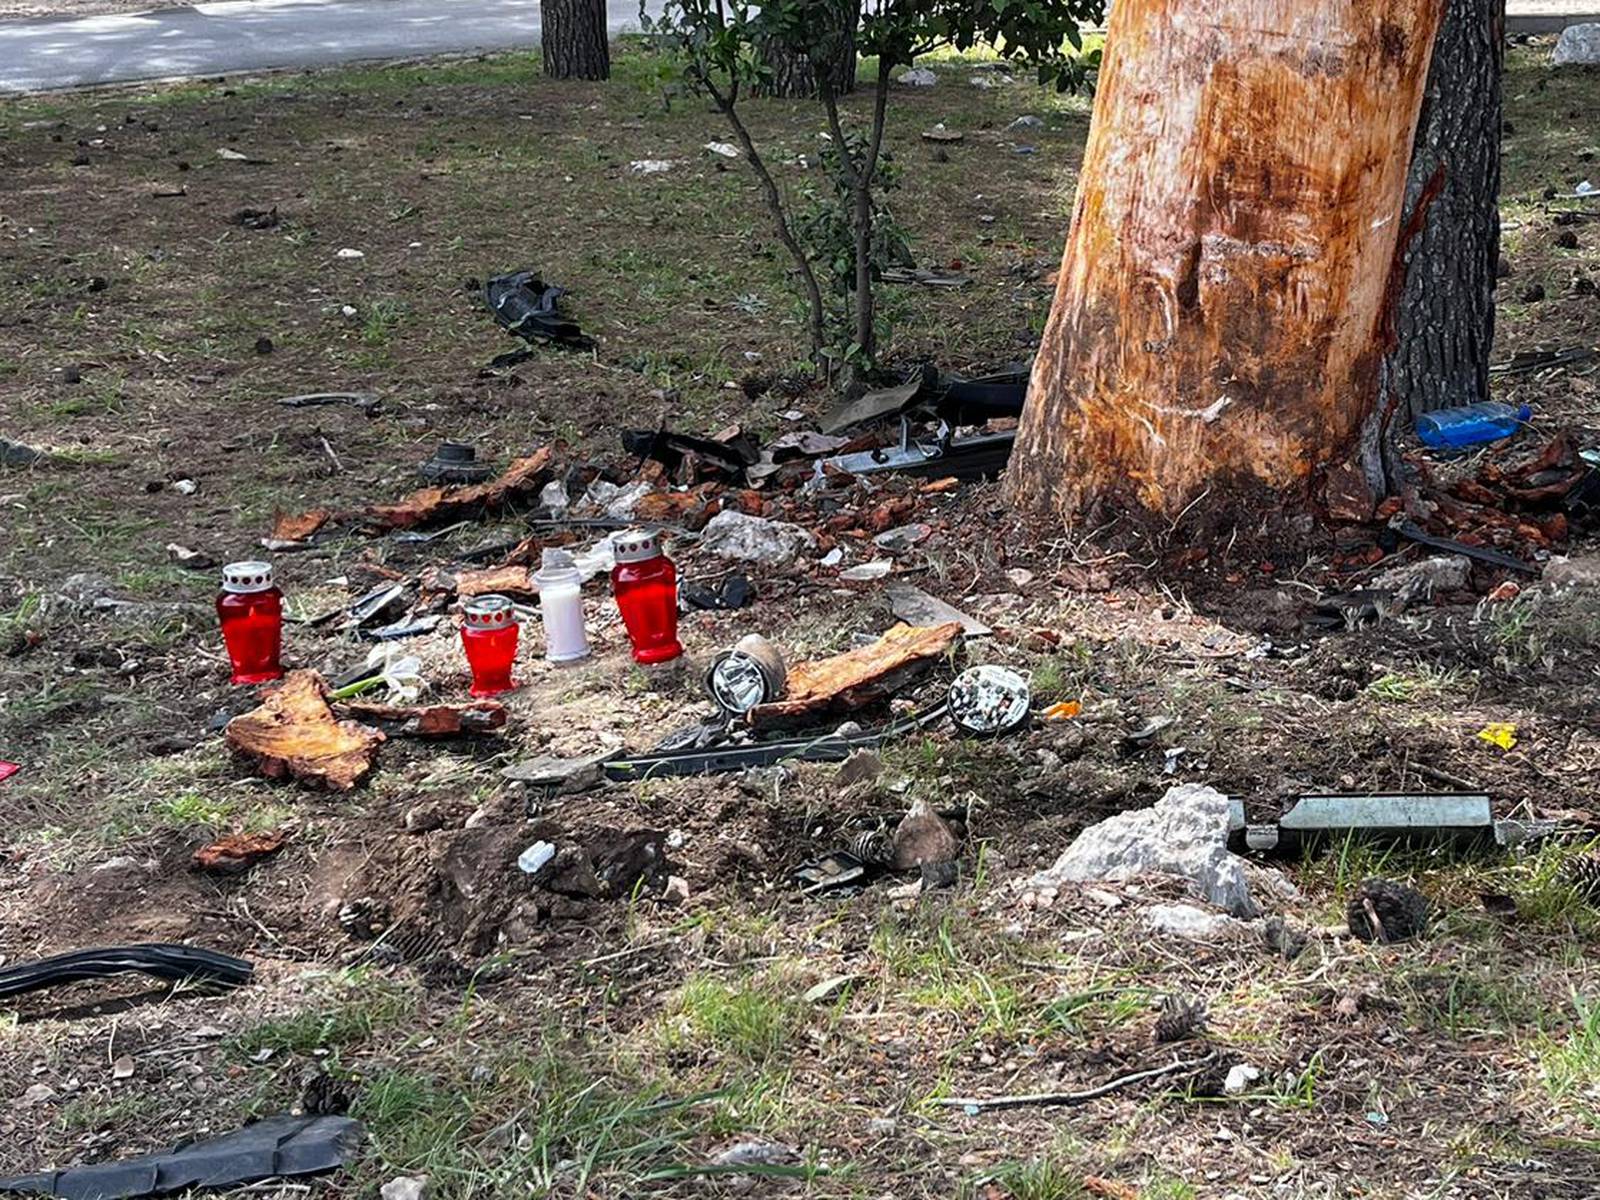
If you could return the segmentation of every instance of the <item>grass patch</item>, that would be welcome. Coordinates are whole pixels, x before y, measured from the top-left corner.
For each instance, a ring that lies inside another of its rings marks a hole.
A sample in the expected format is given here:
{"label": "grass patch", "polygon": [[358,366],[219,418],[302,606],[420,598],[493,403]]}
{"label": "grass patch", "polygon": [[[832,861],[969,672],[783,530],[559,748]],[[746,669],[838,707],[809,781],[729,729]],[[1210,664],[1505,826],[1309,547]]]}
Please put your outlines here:
{"label": "grass patch", "polygon": [[702,975],[689,978],[680,990],[665,1028],[665,1042],[671,1049],[713,1050],[761,1064],[780,1053],[804,1023],[808,1011],[800,1001],[765,990],[748,981],[729,983],[715,977]]}
{"label": "grass patch", "polygon": [[227,1045],[231,1056],[248,1060],[260,1057],[263,1051],[288,1055],[309,1055],[321,1051],[333,1052],[371,1039],[376,1032],[392,1027],[416,1012],[417,996],[377,974],[359,970],[340,974],[334,987],[345,994],[324,1005],[264,1021],[233,1037]]}

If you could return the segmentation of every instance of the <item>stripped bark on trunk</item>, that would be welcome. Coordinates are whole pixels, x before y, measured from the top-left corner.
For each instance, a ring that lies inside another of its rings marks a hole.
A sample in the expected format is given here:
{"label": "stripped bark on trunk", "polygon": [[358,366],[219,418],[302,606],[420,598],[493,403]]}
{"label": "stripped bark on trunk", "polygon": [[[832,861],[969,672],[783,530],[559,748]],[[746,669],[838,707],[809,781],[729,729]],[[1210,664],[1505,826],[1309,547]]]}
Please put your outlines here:
{"label": "stripped bark on trunk", "polygon": [[1041,345],[1008,479],[1014,502],[1072,518],[1107,500],[1171,518],[1206,504],[1305,507],[1319,484],[1347,486],[1362,422],[1376,404],[1383,323],[1410,151],[1442,0],[1118,0],[1112,11],[1094,116],[1054,305]]}

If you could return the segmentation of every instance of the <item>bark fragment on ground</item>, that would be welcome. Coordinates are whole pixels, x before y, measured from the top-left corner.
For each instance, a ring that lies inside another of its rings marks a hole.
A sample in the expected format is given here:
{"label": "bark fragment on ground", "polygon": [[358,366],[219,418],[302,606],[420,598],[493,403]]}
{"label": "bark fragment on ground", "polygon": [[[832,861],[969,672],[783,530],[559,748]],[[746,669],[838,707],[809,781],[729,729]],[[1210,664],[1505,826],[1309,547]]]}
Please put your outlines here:
{"label": "bark fragment on ground", "polygon": [[211,874],[230,875],[242,873],[256,862],[281,850],[288,840],[288,835],[283,829],[269,832],[230,834],[196,850],[193,856],[195,869]]}
{"label": "bark fragment on ground", "polygon": [[255,762],[258,771],[267,778],[291,777],[305,784],[348,792],[370,769],[385,734],[352,721],[338,721],[327,704],[322,680],[315,670],[299,670],[288,673],[282,683],[264,693],[261,706],[230,721],[225,730],[225,741],[234,752]]}
{"label": "bark fragment on ground", "polygon": [[930,627],[897,625],[871,645],[828,658],[798,665],[789,672],[787,691],[783,699],[756,707],[751,714],[752,724],[764,725],[834,710],[852,710],[885,697],[894,680],[907,668],[921,665],[947,651],[961,635],[962,627],[957,621]]}
{"label": "bark fragment on ground", "polygon": [[491,699],[459,704],[419,705],[398,705],[356,701],[339,704],[339,710],[351,717],[383,724],[392,733],[403,736],[440,737],[469,733],[489,732],[504,727],[508,718],[508,711],[503,704]]}

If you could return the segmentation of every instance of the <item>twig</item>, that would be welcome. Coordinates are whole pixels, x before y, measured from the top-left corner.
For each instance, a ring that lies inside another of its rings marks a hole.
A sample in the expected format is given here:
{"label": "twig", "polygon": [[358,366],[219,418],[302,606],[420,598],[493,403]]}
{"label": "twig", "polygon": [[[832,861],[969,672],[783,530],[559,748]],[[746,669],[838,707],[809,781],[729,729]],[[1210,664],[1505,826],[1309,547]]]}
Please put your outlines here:
{"label": "twig", "polygon": [[941,1107],[986,1111],[1031,1106],[1058,1106],[1082,1104],[1115,1092],[1136,1083],[1181,1071],[1192,1070],[1208,1064],[1217,1057],[1219,1051],[1213,1050],[1200,1058],[1191,1060],[1176,1060],[1166,1065],[1117,1077],[1095,1088],[1079,1092],[1059,1092],[1007,1095],[985,1098],[937,1098],[932,1102]]}
{"label": "twig", "polygon": [[342,473],[343,469],[341,462],[325,436],[319,438],[322,446],[333,464],[335,472]]}
{"label": "twig", "polygon": [[1420,776],[1451,786],[1456,787],[1468,792],[1474,792],[1479,790],[1478,786],[1458,776],[1426,764],[1409,763],[1410,770]]}
{"label": "twig", "polygon": [[581,965],[586,968],[591,968],[597,965],[625,957],[665,947],[672,944],[672,938],[628,948],[586,960]]}

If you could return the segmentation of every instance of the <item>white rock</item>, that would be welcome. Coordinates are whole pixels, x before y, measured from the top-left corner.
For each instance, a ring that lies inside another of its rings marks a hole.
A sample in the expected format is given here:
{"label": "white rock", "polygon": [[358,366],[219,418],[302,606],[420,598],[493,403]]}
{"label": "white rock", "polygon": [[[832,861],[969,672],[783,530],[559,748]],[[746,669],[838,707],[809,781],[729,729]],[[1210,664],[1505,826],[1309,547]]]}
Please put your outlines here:
{"label": "white rock", "polygon": [[751,516],[732,510],[724,510],[716,515],[703,529],[700,548],[724,558],[732,558],[775,566],[791,564],[803,551],[813,548],[816,540],[809,532],[799,526]]}
{"label": "white rock", "polygon": [[1142,914],[1145,925],[1154,932],[1201,941],[1212,941],[1231,932],[1246,928],[1245,923],[1233,917],[1184,904],[1163,904],[1150,907]]}
{"label": "white rock", "polygon": [[564,482],[558,480],[552,480],[544,486],[540,493],[539,502],[542,507],[555,511],[565,511],[569,506],[569,499]]}
{"label": "white rock", "polygon": [[358,249],[345,247],[340,249],[336,253],[336,257],[340,259],[350,260],[361,259],[365,257],[364,251]]}
{"label": "white rock", "polygon": [[1600,65],[1600,24],[1591,22],[1567,26],[1561,33],[1551,57],[1552,65]]}
{"label": "white rock", "polygon": [[896,81],[906,86],[929,87],[936,85],[939,77],[929,69],[921,67],[913,67],[901,73]]}
{"label": "white rock", "polygon": [[1261,1074],[1259,1068],[1246,1064],[1236,1064],[1229,1069],[1224,1084],[1225,1093],[1229,1095],[1238,1095],[1243,1093],[1249,1086],[1260,1078]]}
{"label": "white rock", "polygon": [[18,1102],[19,1107],[30,1107],[47,1102],[55,1098],[56,1094],[55,1090],[47,1084],[39,1083],[31,1086],[23,1094]]}
{"label": "white rock", "polygon": [[1126,881],[1147,874],[1166,874],[1186,879],[1203,899],[1239,917],[1256,917],[1260,910],[1250,893],[1242,859],[1227,850],[1230,805],[1227,796],[1213,788],[1193,783],[1172,787],[1152,808],[1120,813],[1086,829],[1049,869],[1036,875],[1028,885],[1035,891],[1057,888],[1064,882]]}
{"label": "white rock", "polygon": [[872,561],[841,571],[838,579],[851,582],[870,582],[886,577],[893,569],[893,560],[881,559]]}
{"label": "white rock", "polygon": [[380,1190],[381,1200],[424,1200],[428,1194],[428,1178],[424,1176],[400,1176],[384,1184]]}

